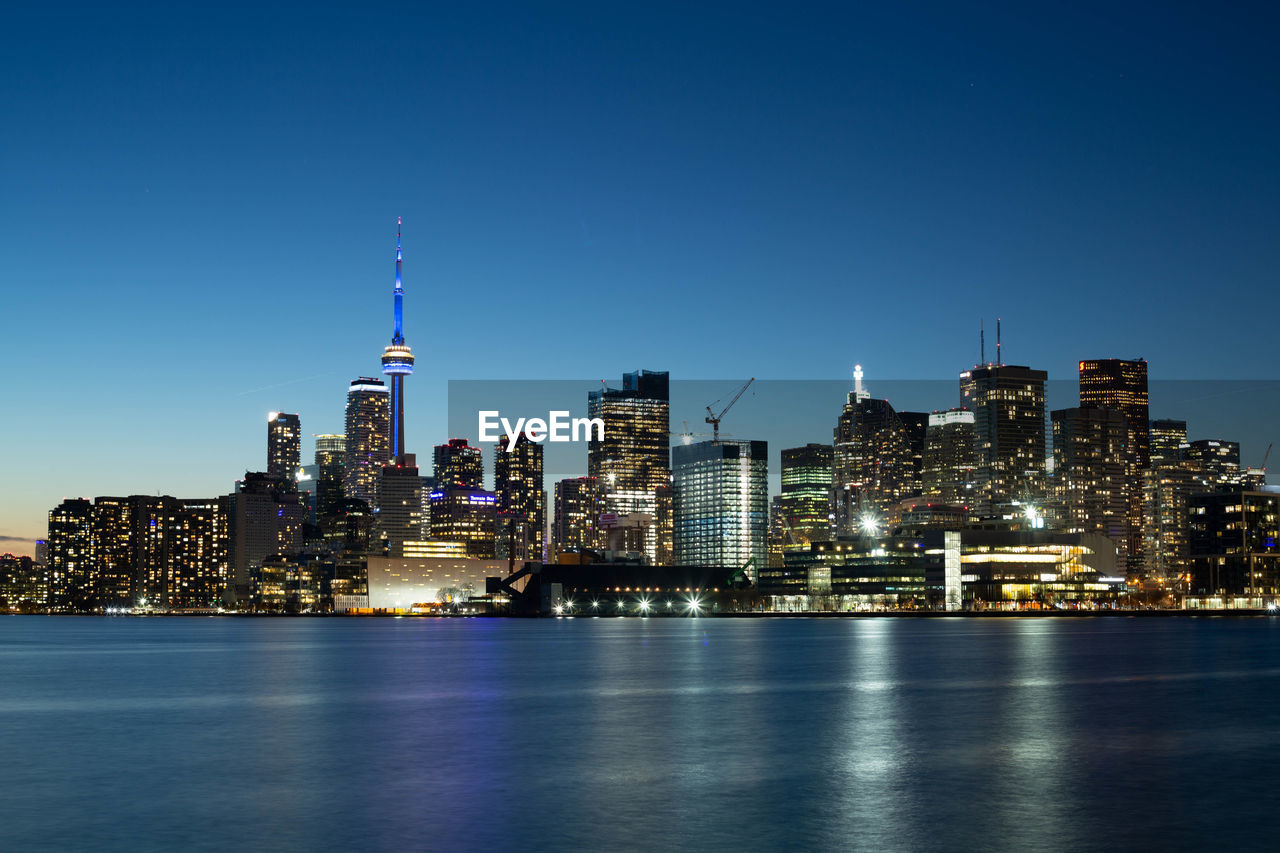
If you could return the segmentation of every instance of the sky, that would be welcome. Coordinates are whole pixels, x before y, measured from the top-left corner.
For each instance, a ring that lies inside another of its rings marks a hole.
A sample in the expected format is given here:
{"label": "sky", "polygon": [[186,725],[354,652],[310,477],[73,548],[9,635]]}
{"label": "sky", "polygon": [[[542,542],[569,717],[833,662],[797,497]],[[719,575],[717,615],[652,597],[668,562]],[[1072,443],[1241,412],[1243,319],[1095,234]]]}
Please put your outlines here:
{"label": "sky", "polygon": [[674,379],[844,379],[856,360],[874,377],[949,381],[978,359],[978,324],[1002,317],[1006,359],[1070,380],[1080,357],[1146,357],[1153,379],[1273,380],[1280,221],[1280,67],[1274,62],[1275,6],[1238,4],[985,3],[807,4],[698,3],[222,4],[8,4],[0,15],[0,400],[0,549],[25,553],[62,497],[157,492],[192,497],[226,493],[243,471],[263,468],[266,412],[298,411],[306,434],[341,431],[346,384],[372,374],[390,334],[396,216],[404,219],[405,336],[419,358],[407,391],[407,445],[421,453],[448,437],[448,380],[610,378],[640,367],[670,371]]}

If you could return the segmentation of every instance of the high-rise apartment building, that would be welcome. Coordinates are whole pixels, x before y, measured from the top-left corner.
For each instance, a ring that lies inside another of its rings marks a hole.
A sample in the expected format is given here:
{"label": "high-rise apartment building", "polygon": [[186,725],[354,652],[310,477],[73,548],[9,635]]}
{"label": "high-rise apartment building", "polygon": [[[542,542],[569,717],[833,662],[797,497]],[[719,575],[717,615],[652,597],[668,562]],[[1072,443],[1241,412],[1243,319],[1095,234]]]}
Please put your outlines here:
{"label": "high-rise apartment building", "polygon": [[77,498],[65,500],[49,512],[49,534],[47,539],[48,569],[48,605],[55,610],[86,610],[92,607],[97,580],[93,557],[92,506],[88,500]]}
{"label": "high-rise apartment building", "polygon": [[476,489],[483,489],[484,468],[481,447],[470,446],[465,438],[449,439],[446,444],[435,446],[433,455],[435,480],[437,489],[453,488]]}
{"label": "high-rise apartment building", "polygon": [[429,526],[430,540],[440,542],[464,542],[468,557],[492,560],[495,556],[496,495],[485,490],[460,487],[438,488],[429,495],[430,513]]}
{"label": "high-rise apartment building", "polygon": [[960,375],[960,389],[963,405],[974,413],[975,453],[975,503],[981,514],[992,515],[1000,505],[1017,500],[1040,500],[1046,493],[1045,371],[997,362],[976,366]]}
{"label": "high-rise apartment building", "polygon": [[502,435],[494,451],[494,487],[496,515],[497,559],[510,559],[512,550],[517,561],[542,561],[544,557],[546,534],[546,500],[543,477],[543,445],[529,441],[522,433],[508,451],[509,437]]}
{"label": "high-rise apartment building", "polygon": [[1259,607],[1263,596],[1274,599],[1280,592],[1280,494],[1270,491],[1226,490],[1192,496],[1189,501],[1190,539],[1193,591],[1211,595],[1243,596],[1260,599],[1252,606]]}
{"label": "high-rise apartment building", "polygon": [[1062,508],[1064,530],[1073,533],[1097,533],[1106,536],[1116,544],[1118,570],[1129,570],[1129,501],[1127,472],[1129,420],[1119,409],[1079,407],[1052,411],[1054,474],[1054,496]]}
{"label": "high-rise apartment building", "polygon": [[297,414],[273,412],[268,415],[267,428],[267,471],[269,475],[290,480],[296,479],[301,463],[301,434],[300,419]]}
{"label": "high-rise apartment building", "polygon": [[552,550],[549,556],[549,562],[555,562],[559,553],[579,549],[597,549],[602,547],[603,537],[600,526],[600,515],[602,511],[602,495],[598,482],[592,477],[579,477],[557,481],[554,488],[554,514],[552,526]]}
{"label": "high-rise apartment building", "polygon": [[225,601],[230,606],[247,606],[253,599],[254,589],[264,559],[276,554],[291,555],[301,548],[303,526],[307,512],[292,485],[264,473],[250,472],[237,485],[237,491],[226,499],[229,542],[229,565]]}
{"label": "high-rise apartment building", "polygon": [[766,442],[722,439],[673,447],[674,539],[676,565],[703,565],[742,569],[753,583],[767,563],[769,508],[767,476],[768,451]]}
{"label": "high-rise apartment building", "polygon": [[345,468],[346,496],[366,502],[372,508],[377,508],[377,487],[381,469],[390,462],[390,414],[388,389],[381,379],[361,377],[352,382],[348,391],[345,420],[346,428]]}
{"label": "high-rise apartment building", "polygon": [[975,450],[974,413],[966,409],[956,409],[930,413],[926,430],[922,479],[922,495],[931,502],[967,507],[974,501]]}
{"label": "high-rise apartment building", "polygon": [[833,507],[836,534],[844,536],[856,535],[862,520],[871,517],[882,518],[903,499],[914,493],[916,484],[916,463],[906,427],[899,415],[887,400],[872,398],[862,385],[861,365],[855,368],[855,387],[848,395],[833,432]]}

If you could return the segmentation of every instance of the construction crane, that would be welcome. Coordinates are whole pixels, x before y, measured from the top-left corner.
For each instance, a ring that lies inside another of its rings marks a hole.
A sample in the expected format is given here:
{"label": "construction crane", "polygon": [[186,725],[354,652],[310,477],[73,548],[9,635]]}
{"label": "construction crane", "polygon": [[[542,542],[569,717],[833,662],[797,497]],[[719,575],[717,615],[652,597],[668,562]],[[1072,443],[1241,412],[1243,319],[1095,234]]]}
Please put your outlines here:
{"label": "construction crane", "polygon": [[668,436],[679,436],[682,440],[684,444],[691,444],[694,437],[706,437],[712,434],[697,432],[693,432],[689,430],[687,419],[683,423],[684,429],[682,432],[668,431]]}
{"label": "construction crane", "polygon": [[1269,443],[1267,450],[1265,454],[1262,462],[1261,469],[1264,475],[1265,475],[1270,454],[1272,450],[1274,442]]}
{"label": "construction crane", "polygon": [[754,376],[740,388],[725,407],[716,415],[710,406],[706,406],[707,416],[704,421],[713,426],[713,444],[718,443],[719,435],[719,426],[721,421],[724,416],[742,396],[750,385],[754,382]]}

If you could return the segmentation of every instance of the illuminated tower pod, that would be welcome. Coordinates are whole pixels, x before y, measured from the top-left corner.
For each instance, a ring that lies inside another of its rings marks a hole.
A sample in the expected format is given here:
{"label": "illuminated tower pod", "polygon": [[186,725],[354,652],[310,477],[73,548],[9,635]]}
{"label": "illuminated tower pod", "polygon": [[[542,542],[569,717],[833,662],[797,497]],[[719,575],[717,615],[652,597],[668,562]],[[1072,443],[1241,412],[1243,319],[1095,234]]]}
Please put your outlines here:
{"label": "illuminated tower pod", "polygon": [[409,346],[405,344],[403,332],[403,310],[402,255],[400,229],[401,219],[397,219],[397,239],[394,299],[394,329],[391,345],[386,347],[381,359],[383,373],[391,377],[391,392],[390,397],[391,419],[390,447],[393,464],[404,467],[404,378],[413,372],[414,357]]}

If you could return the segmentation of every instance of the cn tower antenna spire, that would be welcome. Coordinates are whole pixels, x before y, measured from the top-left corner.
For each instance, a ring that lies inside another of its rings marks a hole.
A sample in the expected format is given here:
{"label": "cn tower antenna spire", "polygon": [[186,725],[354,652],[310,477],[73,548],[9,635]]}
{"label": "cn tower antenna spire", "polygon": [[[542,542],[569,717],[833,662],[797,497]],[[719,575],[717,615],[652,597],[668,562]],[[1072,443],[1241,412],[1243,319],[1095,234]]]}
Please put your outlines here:
{"label": "cn tower antenna spire", "polygon": [[394,299],[394,329],[392,343],[396,345],[404,344],[403,327],[403,291],[402,276],[401,217],[397,217],[397,239]]}

